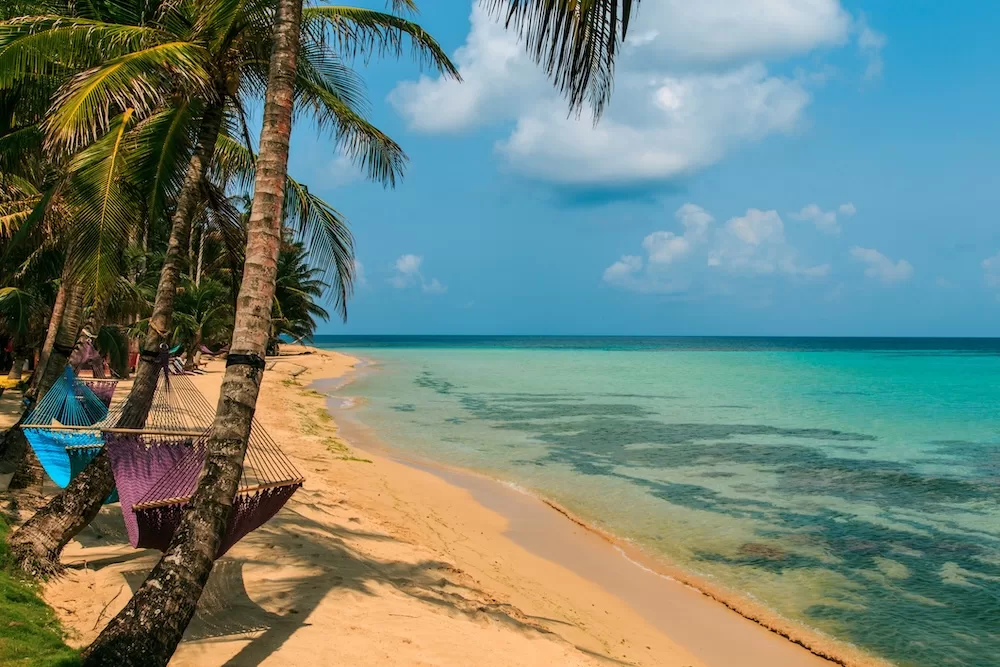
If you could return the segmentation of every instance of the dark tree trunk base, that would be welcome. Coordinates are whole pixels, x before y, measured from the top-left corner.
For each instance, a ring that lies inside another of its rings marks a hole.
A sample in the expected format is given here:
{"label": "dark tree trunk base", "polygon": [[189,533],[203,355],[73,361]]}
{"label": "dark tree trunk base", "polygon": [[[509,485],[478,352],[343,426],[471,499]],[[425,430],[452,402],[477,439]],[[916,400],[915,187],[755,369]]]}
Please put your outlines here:
{"label": "dark tree trunk base", "polygon": [[9,544],[16,563],[25,571],[32,574],[45,576],[60,571],[61,567],[59,560],[62,549],[73,537],[96,517],[105,499],[114,488],[114,480],[109,459],[103,449],[86,468],[73,479],[64,491],[57,495],[9,537]]}

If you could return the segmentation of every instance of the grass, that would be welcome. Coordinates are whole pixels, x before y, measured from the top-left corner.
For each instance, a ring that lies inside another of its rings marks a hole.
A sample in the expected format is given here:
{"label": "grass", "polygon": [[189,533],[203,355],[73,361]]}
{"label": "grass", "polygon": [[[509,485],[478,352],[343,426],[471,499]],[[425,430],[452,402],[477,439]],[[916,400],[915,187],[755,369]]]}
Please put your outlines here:
{"label": "grass", "polygon": [[12,667],[66,667],[79,665],[79,654],[64,643],[62,630],[52,609],[39,597],[36,584],[17,571],[10,557],[6,540],[9,527],[4,518],[0,515],[0,665]]}

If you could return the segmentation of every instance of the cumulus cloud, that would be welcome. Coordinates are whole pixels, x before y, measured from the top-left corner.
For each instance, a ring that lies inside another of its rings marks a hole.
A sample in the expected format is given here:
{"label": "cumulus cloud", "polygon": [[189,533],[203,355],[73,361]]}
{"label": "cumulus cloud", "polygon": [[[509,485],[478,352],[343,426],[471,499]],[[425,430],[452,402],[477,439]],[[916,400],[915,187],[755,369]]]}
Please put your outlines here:
{"label": "cumulus cloud", "polygon": [[881,77],[884,69],[884,63],[881,50],[888,44],[886,35],[873,29],[868,23],[866,15],[862,14],[857,21],[858,35],[857,41],[859,50],[868,61],[864,76],[864,80],[873,80]]}
{"label": "cumulus cloud", "polygon": [[498,153],[511,168],[544,181],[573,185],[639,183],[672,179],[716,163],[733,150],[777,133],[791,133],[801,127],[810,98],[810,76],[783,77],[770,73],[764,62],[846,43],[852,32],[852,19],[837,0],[659,0],[642,9],[618,63],[615,95],[606,115],[596,127],[586,110],[580,117],[566,115],[566,105],[511,32],[502,29],[476,2],[471,15],[471,30],[464,45],[455,54],[464,82],[422,76],[419,80],[400,83],[390,94],[390,101],[413,129],[429,132],[457,132],[488,124],[513,121],[514,131],[495,145]]}
{"label": "cumulus cloud", "polygon": [[636,29],[649,27],[631,45],[646,47],[643,56],[665,62],[695,62],[701,64],[721,64],[752,59],[789,56],[808,52],[818,47],[839,45],[847,42],[853,22],[838,0],[701,0],[695,3],[688,0],[658,0],[643,7],[633,25]]}
{"label": "cumulus cloud", "polygon": [[701,266],[716,274],[777,275],[806,279],[826,276],[831,271],[828,264],[813,265],[802,261],[799,254],[786,240],[783,223],[777,212],[749,209],[745,215],[732,218],[713,235],[708,232],[715,219],[702,207],[689,203],[678,209],[674,216],[684,231],[656,231],[646,236],[641,243],[645,255],[625,255],[604,270],[603,279],[609,284],[635,291],[667,293],[683,291],[690,287]]}
{"label": "cumulus cloud", "polygon": [[854,216],[857,210],[853,203],[846,203],[841,205],[835,210],[825,211],[818,205],[814,203],[803,207],[800,211],[788,214],[792,219],[801,221],[812,222],[820,230],[832,234],[839,234],[841,230],[838,220],[838,216],[849,217]]}
{"label": "cumulus cloud", "polygon": [[670,292],[682,290],[687,284],[687,280],[679,280],[667,272],[667,267],[690,254],[693,248],[706,240],[708,227],[714,222],[714,218],[703,208],[687,202],[675,212],[674,217],[684,230],[679,234],[671,231],[656,231],[643,238],[642,247],[646,252],[646,260],[636,255],[624,255],[604,271],[603,279],[610,284],[644,292]]}
{"label": "cumulus cloud", "polygon": [[413,287],[419,287],[426,293],[439,294],[447,291],[447,287],[436,278],[426,279],[421,270],[424,257],[412,254],[404,254],[398,258],[394,264],[396,274],[389,279],[390,284],[397,289],[405,289]]}
{"label": "cumulus cloud", "polygon": [[998,253],[980,262],[984,272],[984,278],[987,285],[992,288],[1000,288],[1000,251]]}
{"label": "cumulus cloud", "polygon": [[914,269],[912,265],[903,258],[895,262],[880,252],[874,249],[859,247],[855,246],[851,250],[852,257],[866,264],[865,275],[870,278],[878,280],[885,284],[892,284],[906,281],[912,276]]}
{"label": "cumulus cloud", "polygon": [[617,92],[633,106],[628,110],[612,111],[595,127],[592,116],[586,111],[579,117],[567,116],[563,100],[551,99],[521,113],[510,137],[497,143],[497,150],[515,169],[539,179],[566,184],[621,183],[653,181],[678,177],[715,163],[736,147],[774,133],[795,131],[811,96],[799,82],[769,75],[763,65],[756,64],[718,74],[698,74],[675,76],[619,76]]}
{"label": "cumulus cloud", "polygon": [[826,276],[830,270],[829,264],[816,265],[802,264],[798,253],[786,240],[783,221],[776,210],[763,211],[752,207],[742,216],[731,218],[718,233],[715,245],[708,255],[708,266],[736,273],[763,274],[780,274],[810,278]]}

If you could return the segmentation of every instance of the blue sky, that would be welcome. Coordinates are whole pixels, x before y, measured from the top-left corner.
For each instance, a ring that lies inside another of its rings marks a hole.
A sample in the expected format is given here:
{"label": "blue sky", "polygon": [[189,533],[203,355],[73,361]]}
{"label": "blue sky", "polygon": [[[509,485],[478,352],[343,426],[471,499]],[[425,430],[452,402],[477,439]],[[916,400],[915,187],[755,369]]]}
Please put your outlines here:
{"label": "blue sky", "polygon": [[1000,5],[982,0],[959,3],[879,0],[644,0],[619,67],[614,98],[600,125],[568,117],[562,102],[508,35],[465,0],[425,3],[418,20],[461,65],[464,83],[442,82],[408,60],[360,65],[369,89],[373,121],[402,144],[411,159],[404,181],[392,192],[368,183],[305,123],[295,129],[290,170],[351,219],[364,278],[350,304],[348,324],[332,321],[320,333],[796,335],[997,335],[1000,330],[1000,243],[997,175],[1000,171],[1000,127],[997,123]]}

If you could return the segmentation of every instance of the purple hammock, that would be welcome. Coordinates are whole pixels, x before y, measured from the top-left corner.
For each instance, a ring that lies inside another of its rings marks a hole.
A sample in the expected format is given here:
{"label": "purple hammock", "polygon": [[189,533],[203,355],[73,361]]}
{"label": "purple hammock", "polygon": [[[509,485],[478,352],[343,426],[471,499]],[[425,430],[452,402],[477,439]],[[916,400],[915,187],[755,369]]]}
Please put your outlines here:
{"label": "purple hammock", "polygon": [[92,390],[106,407],[110,407],[114,395],[118,380],[90,379],[80,379],[84,384]]}
{"label": "purple hammock", "polygon": [[[166,550],[180,522],[185,507],[196,487],[205,458],[206,435],[192,436],[112,433],[105,433],[106,447],[114,474],[130,543],[135,547]],[[266,522],[278,512],[302,484],[302,477],[269,436],[255,423],[247,450],[243,474],[216,558],[221,557],[240,539]]]}

